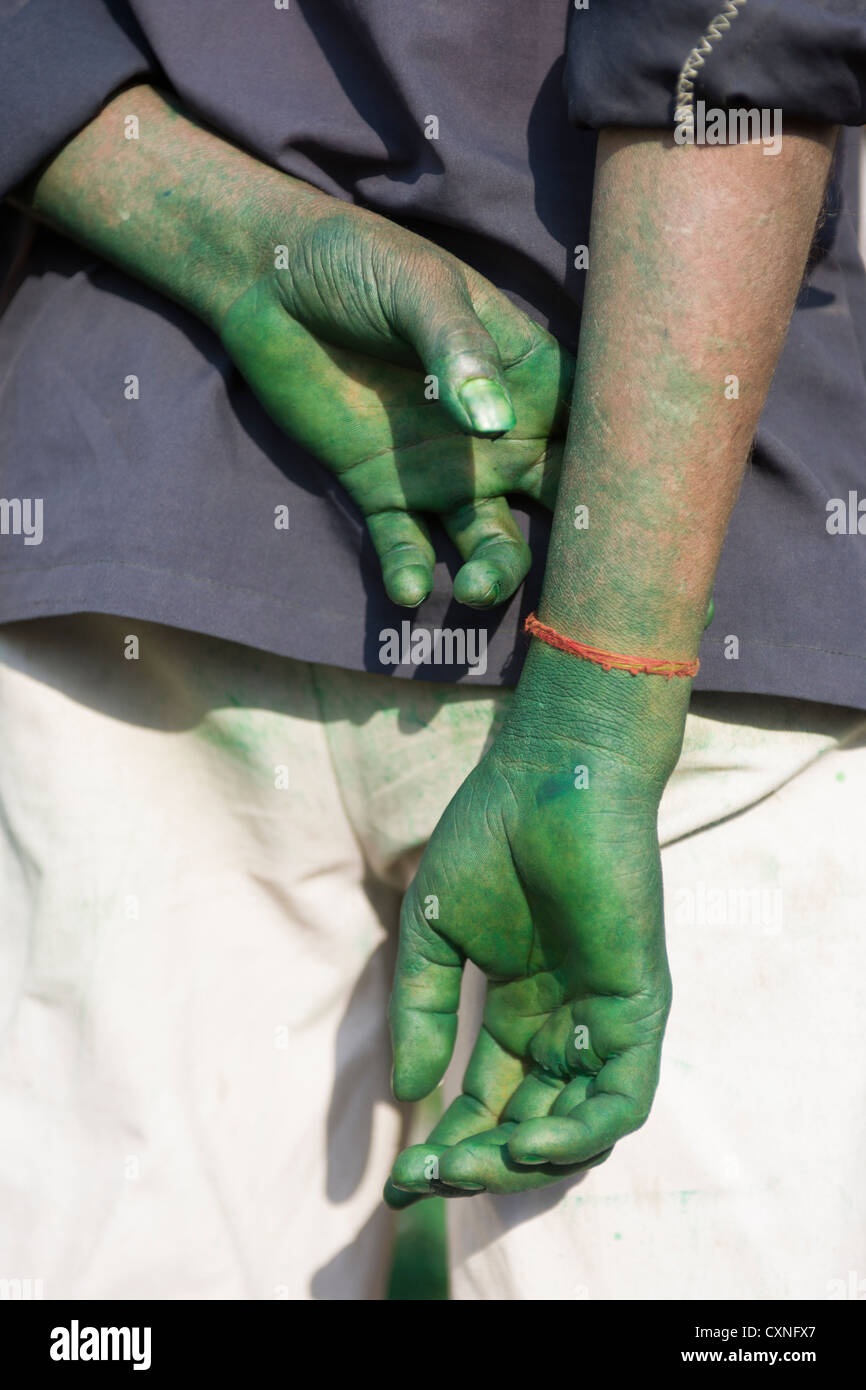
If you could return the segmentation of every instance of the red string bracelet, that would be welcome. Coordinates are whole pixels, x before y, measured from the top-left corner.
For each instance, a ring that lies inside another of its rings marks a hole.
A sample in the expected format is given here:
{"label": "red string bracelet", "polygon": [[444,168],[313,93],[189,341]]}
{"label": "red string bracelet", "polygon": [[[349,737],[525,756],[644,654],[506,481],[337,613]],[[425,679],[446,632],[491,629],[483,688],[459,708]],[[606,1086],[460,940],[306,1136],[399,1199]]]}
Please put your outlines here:
{"label": "red string bracelet", "polygon": [[526,632],[562,652],[585,659],[600,665],[607,673],[614,669],[628,672],[633,675],[642,674],[661,675],[668,679],[675,677],[694,677],[699,669],[699,660],[675,661],[656,658],[635,657],[607,651],[577,642],[562,635],[552,628],[540,622],[534,613],[527,617],[524,627]]}

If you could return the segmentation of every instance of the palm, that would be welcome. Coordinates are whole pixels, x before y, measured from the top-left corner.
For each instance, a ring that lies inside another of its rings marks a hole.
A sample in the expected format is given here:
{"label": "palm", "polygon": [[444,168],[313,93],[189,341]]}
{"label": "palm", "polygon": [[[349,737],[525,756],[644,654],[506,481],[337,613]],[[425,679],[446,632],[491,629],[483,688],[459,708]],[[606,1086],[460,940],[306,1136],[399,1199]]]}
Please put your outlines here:
{"label": "palm", "polygon": [[[436,830],[405,905],[393,1009],[397,1093],[416,1098],[436,1083],[451,1053],[462,961],[470,958],[489,978],[483,1026],[459,1096],[425,1144],[405,1152],[395,1165],[395,1181],[412,1193],[484,1189],[503,1193],[541,1186],[602,1159],[617,1139],[644,1120],[652,1097],[669,998],[669,982],[663,944],[659,865],[653,801],[627,772],[597,769],[603,793],[575,789],[573,773],[543,773],[504,762],[494,754],[481,763],[458,793]],[[437,1179],[430,1180],[430,1155],[438,1161]]]}

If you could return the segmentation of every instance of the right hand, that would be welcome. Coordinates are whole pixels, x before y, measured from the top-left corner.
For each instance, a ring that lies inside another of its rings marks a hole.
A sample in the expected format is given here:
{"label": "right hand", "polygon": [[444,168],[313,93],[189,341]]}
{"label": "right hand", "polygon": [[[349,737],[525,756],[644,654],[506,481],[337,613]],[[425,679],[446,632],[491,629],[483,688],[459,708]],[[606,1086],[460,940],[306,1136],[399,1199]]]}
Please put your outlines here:
{"label": "right hand", "polygon": [[364,515],[381,563],[386,590],[393,601],[414,608],[430,594],[435,556],[424,515],[437,515],[465,562],[454,583],[455,599],[481,610],[509,598],[526,576],[531,556],[504,497],[520,491],[552,508],[555,501],[573,370],[571,355],[480,275],[424,239],[368,212],[314,194],[305,199],[280,236],[289,268],[260,271],[234,300],[218,326],[222,342],[268,413],[285,432],[319,458],[338,478]]}
{"label": "right hand", "polygon": [[404,902],[391,1014],[395,1096],[416,1101],[436,1087],[449,1063],[456,1033],[462,969],[469,959],[488,977],[486,1007],[461,1092],[424,1143],[405,1150],[396,1160],[385,1198],[395,1208],[432,1194],[515,1193],[549,1185],[604,1160],[618,1140],[645,1122],[655,1090],[671,988],[665,951],[657,813],[661,794],[679,751],[688,698],[687,683],[609,673],[536,644],[502,730],[444,811]]}

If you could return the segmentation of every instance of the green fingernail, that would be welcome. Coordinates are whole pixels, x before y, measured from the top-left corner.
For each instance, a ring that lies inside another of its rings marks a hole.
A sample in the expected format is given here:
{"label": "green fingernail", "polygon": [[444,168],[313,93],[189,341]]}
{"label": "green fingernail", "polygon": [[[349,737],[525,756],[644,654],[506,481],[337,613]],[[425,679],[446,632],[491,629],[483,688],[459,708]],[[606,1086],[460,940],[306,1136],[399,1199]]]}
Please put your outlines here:
{"label": "green fingernail", "polygon": [[483,607],[494,606],[498,601],[500,593],[500,586],[498,582],[494,582],[486,592],[481,597],[476,600],[478,606]]}
{"label": "green fingernail", "polygon": [[486,434],[502,434],[512,429],[516,422],[515,412],[507,395],[501,386],[493,380],[482,378],[475,378],[465,382],[458,392],[459,398],[474,427],[478,432]]}
{"label": "green fingernail", "polygon": [[450,1181],[443,1179],[438,1180],[445,1186],[455,1188],[464,1191],[479,1192],[485,1190],[483,1184],[477,1184],[466,1181]]}
{"label": "green fingernail", "polygon": [[704,626],[705,630],[709,626],[713,619],[714,613],[714,599],[711,597],[708,608],[706,620]]}
{"label": "green fingernail", "polygon": [[422,604],[428,596],[430,590],[429,575],[421,566],[406,566],[392,577],[388,586],[389,595],[393,601],[405,607],[415,608]]}

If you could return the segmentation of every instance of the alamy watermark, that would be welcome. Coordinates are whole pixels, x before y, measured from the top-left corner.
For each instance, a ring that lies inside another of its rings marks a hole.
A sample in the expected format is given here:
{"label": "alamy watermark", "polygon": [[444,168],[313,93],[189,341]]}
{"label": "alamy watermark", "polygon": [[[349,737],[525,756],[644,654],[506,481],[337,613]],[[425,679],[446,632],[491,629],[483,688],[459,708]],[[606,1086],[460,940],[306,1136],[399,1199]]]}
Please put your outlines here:
{"label": "alamy watermark", "polygon": [[847,494],[847,498],[832,498],[827,501],[825,527],[828,534],[835,535],[866,535],[866,498],[861,498],[856,490],[850,489]]}
{"label": "alamy watermark", "polygon": [[701,99],[693,105],[680,107],[675,114],[674,140],[677,144],[728,145],[743,143],[761,143],[764,155],[779,155],[782,145],[782,108],[734,108],[728,109],[709,107]]}
{"label": "alamy watermark", "polygon": [[134,1371],[151,1369],[151,1327],[129,1326],[114,1327],[82,1325],[74,1318],[69,1327],[60,1325],[52,1329],[49,1353],[53,1361],[120,1361],[131,1362]]}
{"label": "alamy watermark", "polygon": [[25,545],[40,545],[43,538],[43,498],[0,498],[0,535],[8,535],[23,536]]}
{"label": "alamy watermark", "polygon": [[379,661],[384,666],[420,666],[431,665],[466,666],[470,676],[482,676],[487,672],[487,633],[485,629],[441,628],[426,629],[419,626],[413,630],[410,620],[404,620],[399,628],[386,628],[379,631]]}
{"label": "alamy watermark", "polygon": [[0,1301],[21,1301],[42,1300],[45,1296],[43,1279],[31,1277],[0,1277]]}
{"label": "alamy watermark", "polygon": [[674,896],[674,919],[680,926],[703,927],[760,927],[763,935],[775,935],[781,932],[783,924],[783,892],[781,887],[760,887],[716,886],[699,880],[693,887],[678,889]]}

